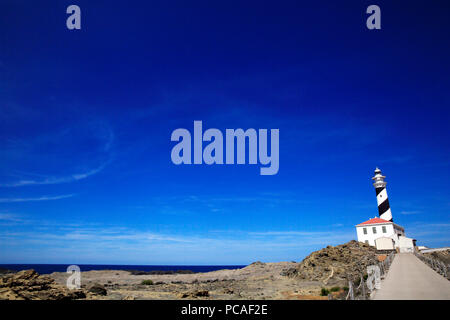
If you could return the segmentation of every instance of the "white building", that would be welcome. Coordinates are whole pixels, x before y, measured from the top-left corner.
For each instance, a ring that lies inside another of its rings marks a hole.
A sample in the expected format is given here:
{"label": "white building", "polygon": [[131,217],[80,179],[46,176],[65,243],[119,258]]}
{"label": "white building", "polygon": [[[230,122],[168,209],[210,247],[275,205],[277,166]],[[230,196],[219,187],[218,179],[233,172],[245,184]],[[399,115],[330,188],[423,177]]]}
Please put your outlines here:
{"label": "white building", "polygon": [[[391,238],[394,242],[394,246],[397,247],[399,246],[399,237],[405,235],[404,228],[392,222],[376,217],[357,225],[356,226],[357,235],[358,241],[366,243],[373,246],[377,246],[375,241],[379,238]],[[385,245],[387,241],[383,241],[383,245]]]}

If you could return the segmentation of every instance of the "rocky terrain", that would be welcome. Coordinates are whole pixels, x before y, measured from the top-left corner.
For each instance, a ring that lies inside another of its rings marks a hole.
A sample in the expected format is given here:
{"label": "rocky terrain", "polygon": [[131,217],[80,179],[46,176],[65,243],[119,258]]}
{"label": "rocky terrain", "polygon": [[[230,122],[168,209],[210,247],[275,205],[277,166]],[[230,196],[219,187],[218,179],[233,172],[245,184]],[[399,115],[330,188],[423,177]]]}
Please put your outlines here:
{"label": "rocky terrain", "polygon": [[[81,272],[82,289],[87,288],[95,284],[102,286],[108,291],[107,295],[95,297],[99,299],[284,299],[296,296],[320,295],[321,283],[316,281],[302,281],[284,276],[282,273],[296,264],[292,262],[268,263],[257,262],[241,269],[227,270],[227,269],[204,273],[197,273],[185,274],[181,273],[173,274],[135,274],[129,271],[109,270]],[[49,275],[59,283],[64,284],[68,275],[64,273],[53,273]]]}
{"label": "rocky terrain", "polygon": [[441,261],[447,265],[450,265],[450,250],[445,250],[447,251],[438,251],[429,253],[425,253],[424,255],[438,260]]}
{"label": "rocky terrain", "polygon": [[81,289],[72,291],[65,287],[68,274],[59,272],[48,275],[39,275],[31,270],[14,273],[0,274],[0,299],[99,299],[120,300],[143,299],[328,299],[320,295],[322,288],[345,286],[347,277],[357,277],[366,266],[377,261],[375,249],[365,244],[351,241],[346,244],[334,247],[330,246],[312,253],[300,263],[290,262],[269,263],[255,262],[242,269],[228,270],[227,269],[204,273],[180,272],[143,272],[116,270],[88,271],[81,273]]}
{"label": "rocky terrain", "polygon": [[293,268],[286,271],[287,276],[314,281],[319,281],[328,285],[345,285],[350,280],[355,280],[359,278],[361,274],[365,274],[368,266],[378,263],[378,258],[375,247],[370,246],[364,243],[353,240],[345,244],[334,247],[330,246],[312,253],[308,256],[299,264]]}
{"label": "rocky terrain", "polygon": [[81,290],[70,290],[64,286],[56,283],[55,280],[47,276],[40,275],[33,270],[25,270],[15,273],[8,272],[1,275],[0,280],[0,299],[5,300],[65,300],[86,298],[86,294]]}

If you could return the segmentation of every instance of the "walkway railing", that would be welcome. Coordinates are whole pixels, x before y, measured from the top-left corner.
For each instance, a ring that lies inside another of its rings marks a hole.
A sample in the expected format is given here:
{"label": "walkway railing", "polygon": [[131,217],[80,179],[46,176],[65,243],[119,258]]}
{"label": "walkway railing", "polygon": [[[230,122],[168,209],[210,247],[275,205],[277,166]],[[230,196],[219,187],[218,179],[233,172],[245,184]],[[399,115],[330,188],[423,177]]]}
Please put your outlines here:
{"label": "walkway railing", "polygon": [[439,260],[423,254],[419,252],[415,251],[414,253],[418,258],[429,266],[438,273],[440,274],[447,279],[450,280],[450,265],[446,264],[443,262]]}
{"label": "walkway railing", "polygon": [[[344,298],[347,300],[365,300],[369,299],[372,293],[376,290],[381,288],[381,279],[384,279],[388,272],[390,266],[395,256],[395,252],[391,252],[383,261],[376,264],[367,267],[367,274],[365,275],[361,273],[359,279],[355,280],[349,279],[348,292],[347,296]],[[330,294],[329,299],[334,299]]]}

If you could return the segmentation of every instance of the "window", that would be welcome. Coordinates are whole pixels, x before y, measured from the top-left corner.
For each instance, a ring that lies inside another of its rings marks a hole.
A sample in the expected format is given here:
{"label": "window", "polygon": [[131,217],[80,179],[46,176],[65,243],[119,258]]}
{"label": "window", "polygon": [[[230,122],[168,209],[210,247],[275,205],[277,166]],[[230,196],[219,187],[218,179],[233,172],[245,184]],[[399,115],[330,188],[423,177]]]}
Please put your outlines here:
{"label": "window", "polygon": [[382,226],[382,231],[383,233],[387,233],[386,226]]}
{"label": "window", "polygon": [[372,227],[373,234],[376,234],[377,233],[376,228],[377,227]]}
{"label": "window", "polygon": [[367,228],[363,228],[363,234],[366,235],[367,233]]}

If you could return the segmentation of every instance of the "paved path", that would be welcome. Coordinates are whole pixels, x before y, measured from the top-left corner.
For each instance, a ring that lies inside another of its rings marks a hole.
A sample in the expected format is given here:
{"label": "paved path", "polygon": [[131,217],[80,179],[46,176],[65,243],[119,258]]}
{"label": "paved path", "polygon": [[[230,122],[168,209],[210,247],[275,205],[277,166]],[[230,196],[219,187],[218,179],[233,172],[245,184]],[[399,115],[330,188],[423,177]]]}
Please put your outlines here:
{"label": "paved path", "polygon": [[401,253],[396,255],[386,277],[381,283],[381,289],[376,292],[374,298],[376,300],[392,300],[429,299],[436,300],[441,299],[450,300],[450,282],[428,266],[411,253]]}

